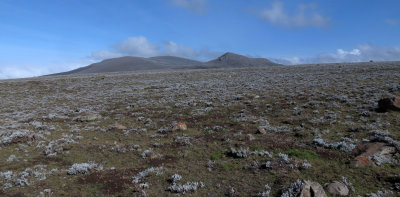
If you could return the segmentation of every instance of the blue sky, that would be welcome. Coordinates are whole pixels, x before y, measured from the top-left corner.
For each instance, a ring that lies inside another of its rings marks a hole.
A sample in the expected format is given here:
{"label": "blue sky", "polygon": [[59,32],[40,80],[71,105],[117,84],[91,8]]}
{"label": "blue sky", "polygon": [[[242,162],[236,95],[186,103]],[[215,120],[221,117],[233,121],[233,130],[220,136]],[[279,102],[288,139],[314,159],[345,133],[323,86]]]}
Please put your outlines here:
{"label": "blue sky", "polygon": [[161,55],[172,55],[201,60],[209,60],[229,51],[255,57],[265,57],[284,64],[327,62],[382,60],[400,60],[400,0],[326,0],[322,1],[296,0],[253,1],[235,0],[119,0],[112,1],[90,0],[0,0],[0,78],[29,77],[69,70],[108,58],[127,55],[147,57]]}

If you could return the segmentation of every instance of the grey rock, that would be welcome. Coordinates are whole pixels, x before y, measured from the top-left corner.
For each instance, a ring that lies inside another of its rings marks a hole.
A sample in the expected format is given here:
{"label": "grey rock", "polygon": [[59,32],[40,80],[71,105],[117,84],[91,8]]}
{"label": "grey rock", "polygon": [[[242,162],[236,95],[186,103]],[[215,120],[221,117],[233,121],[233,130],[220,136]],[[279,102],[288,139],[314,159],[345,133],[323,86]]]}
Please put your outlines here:
{"label": "grey rock", "polygon": [[327,192],[331,193],[329,194],[344,196],[348,196],[349,194],[349,190],[347,186],[343,183],[342,182],[334,181],[334,182],[327,184],[325,188]]}

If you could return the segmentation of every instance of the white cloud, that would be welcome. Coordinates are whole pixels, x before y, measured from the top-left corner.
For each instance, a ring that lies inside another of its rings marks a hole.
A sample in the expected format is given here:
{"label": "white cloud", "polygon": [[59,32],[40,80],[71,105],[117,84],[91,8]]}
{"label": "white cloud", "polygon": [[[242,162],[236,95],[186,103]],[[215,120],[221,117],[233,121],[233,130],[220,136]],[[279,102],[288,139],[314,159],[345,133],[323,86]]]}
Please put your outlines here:
{"label": "white cloud", "polygon": [[172,5],[183,8],[195,13],[199,14],[203,14],[206,10],[207,0],[171,0]]}
{"label": "white cloud", "polygon": [[179,45],[176,43],[172,41],[168,41],[163,44],[163,51],[165,55],[175,56],[188,57],[194,57],[198,56],[198,53],[193,49],[192,48],[181,45]]}
{"label": "white cloud", "polygon": [[[159,52],[159,47],[149,42],[146,37],[142,36],[137,36],[139,37],[131,37],[124,41],[115,44],[113,47],[116,51],[122,54],[130,54],[136,56],[148,57],[157,55]],[[110,54],[113,52],[109,53]]]}
{"label": "white cloud", "polygon": [[48,63],[45,65],[38,66],[36,65],[13,65],[7,64],[0,67],[0,79],[6,79],[21,78],[34,77],[63,72],[75,69],[81,67],[86,66],[92,63],[94,63],[94,61],[87,59],[81,59],[83,60],[79,60],[72,62],[66,62],[62,63],[56,62]]}
{"label": "white cloud", "polygon": [[43,75],[48,74],[50,73],[47,68],[45,68],[37,67],[39,68],[20,66],[9,66],[5,67],[1,67],[0,70],[0,79],[20,78],[24,78],[28,77],[39,76]]}
{"label": "white cloud", "polygon": [[328,19],[317,12],[317,8],[315,4],[302,4],[298,5],[296,11],[292,14],[285,10],[284,3],[277,1],[273,3],[272,2],[271,7],[263,9],[259,14],[260,18],[267,21],[272,24],[284,27],[291,28],[296,28],[308,26],[322,27],[326,27],[328,24]]}
{"label": "white cloud", "polygon": [[117,57],[126,56],[131,56],[148,57],[165,55],[182,57],[186,58],[201,59],[201,60],[215,58],[221,53],[209,51],[207,48],[196,50],[190,47],[179,44],[173,41],[168,41],[161,44],[157,44],[150,42],[147,38],[143,36],[137,37],[131,37],[124,41],[114,44],[110,49],[97,51],[92,53],[90,57],[96,60],[100,60]]}
{"label": "white cloud", "polygon": [[366,62],[371,60],[378,61],[400,61],[400,46],[388,47],[382,47],[365,44],[364,45],[360,45],[356,48],[348,51],[341,49],[337,49],[336,53],[331,53],[319,54],[313,57],[308,57],[304,58],[298,57],[291,57],[277,58],[271,59],[279,63],[291,65],[292,64],[300,64],[323,63],[346,62]]}
{"label": "white cloud", "polygon": [[172,41],[168,41],[158,44],[151,42],[144,36],[139,36],[137,37],[131,37],[123,41],[114,44],[109,47],[109,49],[96,51],[89,56],[79,60],[63,62],[49,62],[38,64],[13,65],[2,62],[0,62],[0,79],[19,78],[32,77],[68,71],[94,63],[100,60],[124,56],[132,56],[147,57],[167,55],[202,60],[209,60],[215,58],[222,53],[211,51],[205,47],[198,50],[192,48]]}
{"label": "white cloud", "polygon": [[400,19],[387,18],[386,20],[385,18],[385,22],[390,25],[392,26],[396,26],[400,24]]}

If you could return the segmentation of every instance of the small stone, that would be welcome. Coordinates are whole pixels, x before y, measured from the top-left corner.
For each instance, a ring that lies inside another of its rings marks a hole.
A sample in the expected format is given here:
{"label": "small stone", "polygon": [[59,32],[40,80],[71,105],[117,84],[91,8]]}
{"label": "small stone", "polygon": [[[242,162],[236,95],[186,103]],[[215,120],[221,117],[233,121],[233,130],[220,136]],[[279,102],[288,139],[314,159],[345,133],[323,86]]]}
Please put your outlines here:
{"label": "small stone", "polygon": [[174,125],[173,126],[172,131],[176,131],[178,130],[182,131],[187,130],[187,125],[183,122],[179,122]]}
{"label": "small stone", "polygon": [[101,119],[103,117],[99,114],[88,114],[86,117],[86,121],[93,121]]}
{"label": "small stone", "polygon": [[266,134],[266,130],[263,128],[258,128],[258,129],[257,133],[264,134]]}
{"label": "small stone", "polygon": [[128,128],[125,126],[117,123],[116,126],[117,129],[121,130],[125,130]]}
{"label": "small stone", "polygon": [[341,182],[335,181],[333,182],[328,184],[325,188],[327,191],[328,192],[334,195],[347,196],[349,195],[349,190],[347,186],[343,183]]}
{"label": "small stone", "polygon": [[247,142],[248,141],[252,141],[256,139],[255,138],[252,134],[247,134],[246,137]]}

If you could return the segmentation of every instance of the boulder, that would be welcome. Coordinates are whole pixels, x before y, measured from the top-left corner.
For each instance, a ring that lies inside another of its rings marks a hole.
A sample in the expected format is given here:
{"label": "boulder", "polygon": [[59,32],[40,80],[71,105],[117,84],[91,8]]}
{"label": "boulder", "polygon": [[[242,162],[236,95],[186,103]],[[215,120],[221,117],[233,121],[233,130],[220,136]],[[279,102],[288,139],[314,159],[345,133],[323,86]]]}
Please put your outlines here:
{"label": "boulder", "polygon": [[361,167],[366,166],[375,165],[373,161],[371,159],[372,155],[373,155],[380,150],[379,149],[383,147],[386,144],[382,143],[367,143],[360,146],[362,153],[353,160],[352,165],[356,167]]}
{"label": "boulder", "polygon": [[344,196],[348,196],[349,194],[349,190],[347,186],[343,183],[342,182],[334,181],[334,182],[327,184],[325,188],[328,193],[335,195]]}
{"label": "boulder", "polygon": [[359,167],[375,165],[380,166],[384,164],[398,164],[397,159],[396,161],[395,154],[397,153],[397,149],[396,148],[392,146],[388,146],[387,144],[379,142],[376,142],[372,143],[368,143],[360,146],[362,150],[363,148],[364,152],[362,153],[354,159],[352,163],[354,167]]}
{"label": "boulder", "polygon": [[327,196],[322,186],[318,183],[309,181],[305,181],[305,184],[301,192],[299,197],[327,197]]}
{"label": "boulder", "polygon": [[400,97],[395,97],[391,98],[384,98],[379,100],[378,103],[378,107],[377,111],[380,112],[386,112],[392,110],[396,111],[400,111]]}
{"label": "boulder", "polygon": [[318,183],[310,181],[306,181],[298,179],[297,181],[293,183],[287,188],[282,191],[282,193],[281,197],[294,197],[292,196],[301,197],[327,197],[327,196],[322,186]]}

